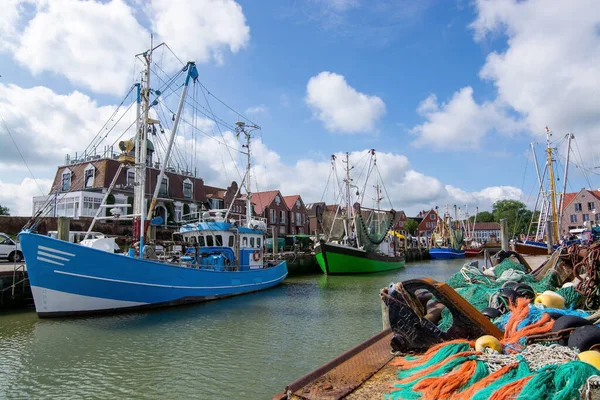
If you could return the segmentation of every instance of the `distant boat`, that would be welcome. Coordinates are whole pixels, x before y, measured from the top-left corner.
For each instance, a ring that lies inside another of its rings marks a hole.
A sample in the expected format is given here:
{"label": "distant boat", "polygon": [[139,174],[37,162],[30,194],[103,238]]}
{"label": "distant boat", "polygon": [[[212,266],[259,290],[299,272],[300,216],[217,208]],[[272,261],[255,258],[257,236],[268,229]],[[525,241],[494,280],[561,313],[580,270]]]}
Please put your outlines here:
{"label": "distant boat", "polygon": [[448,259],[465,258],[465,250],[459,250],[448,247],[433,247],[435,248],[430,248],[429,252],[432,259]]}
{"label": "distant boat", "polygon": [[[376,201],[377,205],[375,209],[362,208],[358,202],[351,204],[351,188],[357,188],[353,183],[350,174],[349,156],[346,152],[345,167],[345,191],[344,196],[346,203],[344,207],[339,205],[324,215],[329,218],[329,224],[323,224],[330,229],[326,233],[330,240],[322,239],[315,247],[315,256],[322,271],[326,274],[354,274],[371,273],[402,268],[405,264],[405,255],[399,248],[399,241],[397,235],[389,229],[395,224],[397,218],[395,210],[386,211],[380,209],[381,193],[381,187],[378,182],[376,186]],[[369,171],[376,170],[375,151],[370,149],[371,159]],[[335,171],[335,157],[331,156],[334,167],[331,171]],[[368,181],[369,175],[364,179]]]}
{"label": "distant boat", "polygon": [[[143,96],[138,83],[136,133],[135,144],[122,142],[119,146],[124,152],[121,165],[86,235],[90,235],[94,223],[99,217],[123,165],[137,168],[133,214],[119,219],[134,219],[134,230],[139,232],[139,256],[132,247],[127,255],[116,253],[114,238],[101,237],[83,240],[80,245],[33,233],[36,222],[31,225],[34,229],[23,231],[19,236],[25,258],[37,313],[41,317],[67,316],[119,312],[197,302],[228,297],[270,288],[282,282],[288,274],[286,262],[264,262],[263,255],[266,225],[262,220],[252,219],[251,197],[248,170],[245,176],[246,192],[246,220],[236,223],[227,219],[228,209],[202,213],[197,223],[191,223],[181,227],[181,233],[188,245],[188,253],[171,262],[157,259],[150,245],[146,245],[144,238],[160,185],[156,185],[156,189],[149,207],[150,215],[146,216],[144,179],[137,179],[146,175],[146,136],[149,129],[148,111],[150,106],[149,94],[153,93],[158,97],[152,104],[158,104],[160,93],[145,87]],[[194,63],[189,62],[183,70],[187,75],[171,133],[170,142],[157,182],[162,182],[181,113],[189,81],[197,79],[198,73]],[[236,134],[244,134],[246,141],[247,168],[250,169],[250,128],[243,123],[237,123]],[[149,75],[152,50],[143,54]],[[129,160],[129,151],[135,147],[135,164]],[[140,100],[144,98],[143,117],[140,118]]]}
{"label": "distant boat", "polygon": [[464,241],[464,230],[454,228],[453,226],[452,219],[448,211],[448,206],[446,209],[443,219],[439,217],[436,206],[436,220],[437,222],[431,238],[431,246],[429,250],[430,258],[435,259],[465,258]]}
{"label": "distant boat", "polygon": [[482,255],[484,250],[483,248],[468,248],[464,250],[465,254],[464,252],[465,257],[476,257]]}

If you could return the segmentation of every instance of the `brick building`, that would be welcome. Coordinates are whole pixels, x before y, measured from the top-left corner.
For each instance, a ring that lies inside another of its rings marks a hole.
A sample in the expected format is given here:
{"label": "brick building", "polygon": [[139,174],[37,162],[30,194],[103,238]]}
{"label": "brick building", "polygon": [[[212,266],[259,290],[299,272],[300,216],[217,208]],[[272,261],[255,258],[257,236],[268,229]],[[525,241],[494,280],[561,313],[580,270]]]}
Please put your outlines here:
{"label": "brick building", "polygon": [[577,193],[565,193],[563,204],[564,204],[561,222],[561,229],[560,236],[568,235],[570,229],[584,228],[584,223],[596,224],[600,224],[600,215],[597,211],[600,206],[600,190],[589,190],[583,188]]}
{"label": "brick building", "polygon": [[295,234],[310,234],[310,223],[307,209],[300,195],[293,195],[291,196],[284,196],[283,198],[288,208],[289,217],[288,234],[294,235]]}

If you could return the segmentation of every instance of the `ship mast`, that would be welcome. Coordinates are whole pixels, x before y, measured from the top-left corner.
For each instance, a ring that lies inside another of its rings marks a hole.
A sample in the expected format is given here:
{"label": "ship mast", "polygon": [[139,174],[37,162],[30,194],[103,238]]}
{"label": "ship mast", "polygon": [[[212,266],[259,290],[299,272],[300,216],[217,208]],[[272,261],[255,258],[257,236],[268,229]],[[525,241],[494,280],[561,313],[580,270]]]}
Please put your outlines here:
{"label": "ship mast", "polygon": [[570,151],[571,145],[571,141],[575,136],[571,132],[566,135],[567,139],[567,151],[566,155],[565,168],[563,182],[563,190],[559,202],[559,214],[558,218],[559,230],[561,229],[563,212],[564,212],[564,200],[566,192],[567,181],[569,165]]}
{"label": "ship mast", "polygon": [[[248,150],[244,153],[246,156],[246,171],[242,183],[245,189],[246,193],[246,226],[250,227],[250,223],[252,216],[252,204],[251,181],[251,152],[250,148],[251,136],[251,131],[257,129],[261,128],[255,124],[251,125],[247,125],[242,121],[237,121],[235,130],[237,135],[243,133],[247,143],[242,145],[242,147]],[[237,197],[237,192],[235,198]]]}
{"label": "ship mast", "polygon": [[346,152],[346,160],[342,162],[346,163],[346,177],[345,179],[346,191],[345,195],[346,211],[344,222],[344,227],[346,235],[346,240],[348,240],[350,233],[351,207],[351,200],[350,189],[351,185],[350,174],[349,158],[349,154],[350,153]]}
{"label": "ship mast", "polygon": [[135,150],[136,176],[134,191],[134,214],[138,216],[140,222],[139,233],[139,257],[143,259],[143,253],[145,230],[145,193],[147,146],[147,123],[149,115],[150,101],[150,66],[152,61],[153,43],[153,39],[151,35],[151,43],[150,50],[144,53],[143,56],[146,66],[146,70],[142,73],[142,79],[144,86],[141,90],[138,96],[138,104],[140,103],[140,94],[142,103],[141,108],[143,115],[140,122],[140,111],[138,106],[136,126],[137,132]]}
{"label": "ship mast", "polygon": [[556,203],[556,195],[555,188],[554,175],[552,163],[553,163],[552,154],[552,149],[550,146],[550,138],[551,134],[549,129],[546,125],[547,147],[547,161],[549,170],[550,188],[550,197],[552,212],[552,217],[551,222],[553,226],[552,238],[558,238],[559,233],[558,228],[558,219]]}

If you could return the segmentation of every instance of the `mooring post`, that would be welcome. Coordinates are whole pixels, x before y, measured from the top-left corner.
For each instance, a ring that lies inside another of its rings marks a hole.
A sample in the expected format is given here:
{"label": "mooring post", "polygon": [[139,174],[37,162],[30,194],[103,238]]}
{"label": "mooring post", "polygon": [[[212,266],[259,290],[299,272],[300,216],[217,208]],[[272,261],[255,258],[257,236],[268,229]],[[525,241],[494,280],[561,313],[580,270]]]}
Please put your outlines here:
{"label": "mooring post", "polygon": [[390,328],[389,314],[389,310],[382,298],[381,301],[381,306],[382,326],[382,330],[386,330]]}
{"label": "mooring post", "polygon": [[553,226],[552,221],[548,220],[547,219],[546,224],[547,248],[548,253],[550,256],[553,252]]}
{"label": "mooring post", "polygon": [[58,217],[57,226],[57,239],[65,241],[69,241],[70,225],[70,218],[68,217]]}
{"label": "mooring post", "polygon": [[508,251],[509,249],[509,245],[508,228],[507,219],[501,219],[500,222],[500,229],[501,243],[501,247],[503,251]]}

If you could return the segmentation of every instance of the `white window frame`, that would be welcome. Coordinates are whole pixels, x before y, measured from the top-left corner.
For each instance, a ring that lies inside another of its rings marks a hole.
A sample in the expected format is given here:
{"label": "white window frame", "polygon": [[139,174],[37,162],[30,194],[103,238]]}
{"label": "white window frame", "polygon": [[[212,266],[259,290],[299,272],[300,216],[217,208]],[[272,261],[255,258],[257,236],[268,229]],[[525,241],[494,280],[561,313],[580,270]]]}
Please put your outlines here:
{"label": "white window frame", "polygon": [[[136,172],[137,171],[133,168],[130,168],[126,170],[126,186],[130,186],[133,187],[135,182]],[[133,173],[133,176],[130,180],[130,173]]]}
{"label": "white window frame", "polygon": [[158,181],[160,174],[157,177],[157,185],[161,185],[159,187],[159,195],[163,194],[163,195],[168,197],[169,191],[169,177],[165,174],[163,178],[163,181],[166,180],[166,192],[163,192],[160,190],[162,185],[162,181],[160,184]]}
{"label": "white window frame", "polygon": [[[84,171],[84,188],[90,188],[94,187],[95,177],[95,169],[94,165],[90,163],[86,167]],[[91,176],[91,184],[88,185],[88,181],[87,177],[88,171],[92,171]]]}
{"label": "white window frame", "polygon": [[[182,186],[183,192],[183,197],[187,199],[192,199],[194,196],[194,186],[192,181],[188,178],[186,178],[183,182]],[[186,196],[186,185],[190,185],[190,195],[188,196]]]}
{"label": "white window frame", "polygon": [[[60,187],[62,192],[68,192],[70,189],[72,181],[72,174],[71,170],[67,168],[62,172],[61,177]],[[68,187],[65,188],[65,176],[68,175]]]}

